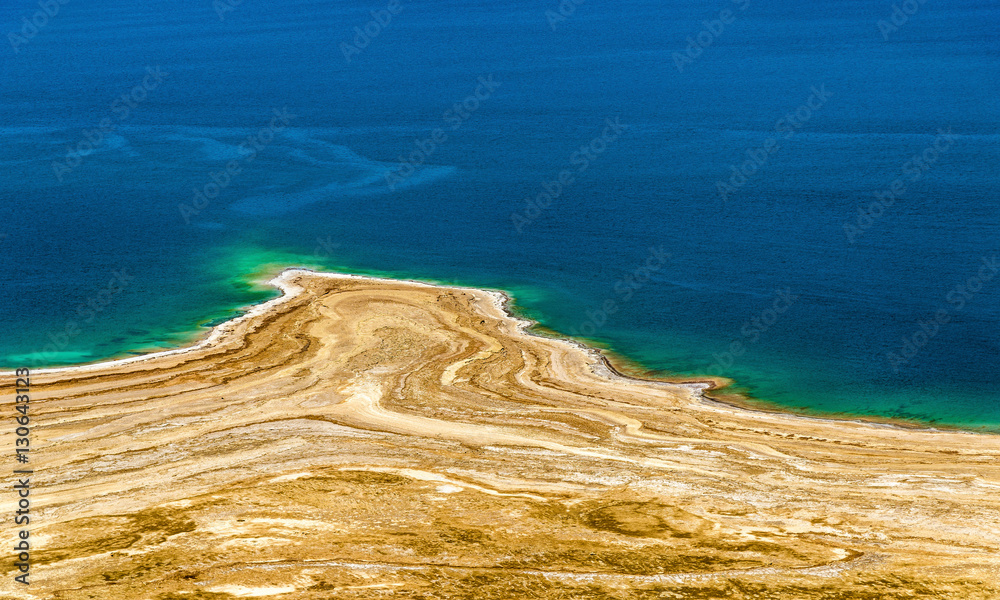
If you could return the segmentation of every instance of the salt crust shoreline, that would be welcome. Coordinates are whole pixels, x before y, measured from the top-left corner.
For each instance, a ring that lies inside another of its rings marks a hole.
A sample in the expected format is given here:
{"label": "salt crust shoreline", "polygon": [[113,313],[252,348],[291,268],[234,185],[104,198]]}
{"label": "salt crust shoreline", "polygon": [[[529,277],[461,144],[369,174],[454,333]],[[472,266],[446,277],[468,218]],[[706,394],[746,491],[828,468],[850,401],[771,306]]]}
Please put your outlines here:
{"label": "salt crust shoreline", "polygon": [[[170,598],[261,593],[299,600],[383,598],[387,587],[419,597],[466,599],[655,598],[765,597],[780,600],[931,597],[980,600],[1000,599],[996,550],[1000,542],[1000,437],[944,431],[929,432],[747,409],[706,399],[709,383],[650,380],[623,359],[531,327],[531,321],[510,317],[511,300],[500,292],[288,269],[272,282],[282,294],[215,328],[193,346],[91,365],[53,369],[37,374],[32,484],[37,570],[30,598]],[[15,591],[12,578],[4,577],[0,599]],[[13,548],[12,528],[0,540]]]}
{"label": "salt crust shoreline", "polygon": [[[243,322],[265,314],[298,296],[305,290],[291,281],[295,277],[302,274],[330,279],[371,281],[388,284],[404,284],[423,287],[450,289],[485,294],[496,308],[517,324],[520,333],[527,336],[544,337],[530,330],[537,323],[517,315],[511,308],[513,299],[504,291],[433,283],[408,279],[398,279],[341,273],[323,272],[303,267],[285,267],[277,276],[265,282],[282,292],[278,297],[249,307],[246,311],[212,328],[205,337],[191,345],[129,357],[79,365],[34,369],[31,373],[69,375],[88,373],[144,362],[164,357],[183,355],[211,348]],[[728,380],[706,376],[688,381],[668,381],[630,376],[619,371],[601,351],[571,338],[559,337],[557,341],[569,345],[591,357],[591,368],[595,373],[609,380],[641,381],[658,385],[687,388],[696,392],[696,396],[701,402],[723,409],[761,413],[782,418],[799,419],[819,423],[835,424],[840,423],[911,432],[944,433],[975,435],[996,435],[986,432],[874,421],[862,418],[837,418],[795,414],[775,408],[756,407],[723,401],[706,394],[712,390],[726,387]],[[0,371],[0,377],[15,376],[15,371]]]}

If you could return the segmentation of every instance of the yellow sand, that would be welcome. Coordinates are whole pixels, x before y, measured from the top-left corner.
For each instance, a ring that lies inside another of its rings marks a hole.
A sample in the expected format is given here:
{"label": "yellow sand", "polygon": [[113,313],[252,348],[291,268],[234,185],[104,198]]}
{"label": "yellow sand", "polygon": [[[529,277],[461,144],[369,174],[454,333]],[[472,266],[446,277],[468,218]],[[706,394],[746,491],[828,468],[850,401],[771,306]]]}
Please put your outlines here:
{"label": "yellow sand", "polygon": [[[33,373],[32,586],[13,582],[14,495],[9,486],[2,496],[4,562],[0,598],[76,599],[387,598],[730,598],[765,599],[1000,598],[1000,436],[926,431],[751,411],[702,399],[702,385],[632,380],[612,372],[597,354],[571,343],[526,334],[495,293],[289,270],[274,281],[286,294],[223,326],[195,348],[84,367]],[[14,450],[12,418],[0,436],[0,447]],[[13,391],[13,373],[4,373],[0,389]]]}

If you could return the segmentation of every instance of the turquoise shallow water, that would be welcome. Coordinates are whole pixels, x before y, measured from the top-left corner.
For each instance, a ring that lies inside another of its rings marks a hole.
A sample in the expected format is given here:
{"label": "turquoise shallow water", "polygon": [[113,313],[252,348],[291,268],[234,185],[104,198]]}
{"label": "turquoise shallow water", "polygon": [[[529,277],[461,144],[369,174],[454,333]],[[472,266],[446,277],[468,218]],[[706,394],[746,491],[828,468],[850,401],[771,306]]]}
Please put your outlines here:
{"label": "turquoise shallow water", "polygon": [[[0,363],[7,367],[80,363],[187,343],[207,326],[275,293],[252,282],[266,265],[306,264],[328,269],[508,289],[522,311],[556,332],[588,338],[660,374],[731,376],[740,391],[779,406],[811,413],[878,416],[979,428],[1000,425],[1000,281],[991,267],[1000,251],[1000,99],[1000,9],[970,0],[925,5],[886,40],[878,24],[892,14],[892,4],[837,1],[822,5],[635,1],[581,4],[567,19],[551,22],[538,2],[406,4],[348,63],[342,51],[381,7],[353,1],[332,6],[310,0],[274,5],[246,1],[219,16],[208,1],[145,2],[68,3],[31,38],[4,54],[0,119],[0,197],[6,217],[0,232]],[[13,3],[0,9],[0,21],[16,32],[38,5]],[[714,21],[725,8],[733,11],[721,28]]]}

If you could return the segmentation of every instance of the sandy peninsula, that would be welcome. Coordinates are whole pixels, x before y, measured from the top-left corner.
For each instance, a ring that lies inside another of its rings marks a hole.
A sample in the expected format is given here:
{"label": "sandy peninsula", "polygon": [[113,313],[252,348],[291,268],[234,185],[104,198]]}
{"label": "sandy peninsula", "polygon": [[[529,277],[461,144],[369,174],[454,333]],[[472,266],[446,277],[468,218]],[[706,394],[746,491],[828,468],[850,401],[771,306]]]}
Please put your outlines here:
{"label": "sandy peninsula", "polygon": [[[4,562],[0,598],[52,600],[115,599],[171,600],[411,598],[416,599],[638,599],[671,598],[791,599],[1000,598],[1000,436],[826,420],[755,411],[705,400],[703,386],[626,378],[611,370],[598,354],[571,342],[530,335],[495,292],[317,273],[294,269],[273,280],[285,294],[220,327],[193,348],[82,367],[33,371],[32,585],[14,583],[14,494],[2,494]],[[13,404],[14,375],[3,372],[0,383]],[[14,452],[13,425],[0,434],[1,447]]]}

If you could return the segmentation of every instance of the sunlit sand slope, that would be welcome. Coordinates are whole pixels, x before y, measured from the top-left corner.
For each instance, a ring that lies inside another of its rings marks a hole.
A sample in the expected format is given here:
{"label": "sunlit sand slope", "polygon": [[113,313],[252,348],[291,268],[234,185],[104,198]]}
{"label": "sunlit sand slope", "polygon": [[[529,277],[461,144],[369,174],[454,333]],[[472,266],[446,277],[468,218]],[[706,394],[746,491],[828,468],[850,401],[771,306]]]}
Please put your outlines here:
{"label": "sunlit sand slope", "polygon": [[[1000,598],[1000,436],[924,431],[755,412],[703,400],[700,386],[627,379],[612,372],[596,354],[567,342],[528,335],[492,292],[289,271],[276,280],[286,295],[217,330],[209,340],[192,349],[121,362],[33,374],[32,585],[15,584],[12,560],[5,560],[0,597],[49,599],[418,598],[732,598],[763,599]],[[3,546],[12,557],[14,494],[3,493]],[[0,441],[13,454],[13,425],[7,424]],[[11,397],[15,380],[8,372],[0,380]]]}

